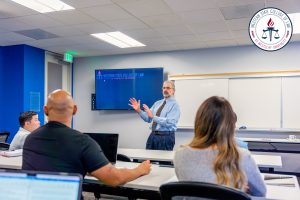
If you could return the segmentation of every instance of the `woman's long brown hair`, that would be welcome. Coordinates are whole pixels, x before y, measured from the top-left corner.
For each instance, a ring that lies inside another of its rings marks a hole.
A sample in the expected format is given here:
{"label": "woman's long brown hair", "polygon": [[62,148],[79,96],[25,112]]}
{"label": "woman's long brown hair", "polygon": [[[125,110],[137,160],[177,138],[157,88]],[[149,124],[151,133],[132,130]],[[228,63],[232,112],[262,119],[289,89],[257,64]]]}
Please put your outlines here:
{"label": "woman's long brown hair", "polygon": [[213,96],[204,101],[198,110],[196,115],[195,124],[195,134],[192,142],[188,145],[194,148],[207,148],[216,145],[218,150],[218,153],[214,162],[214,170],[217,177],[217,183],[244,190],[247,184],[246,178],[244,174],[241,170],[240,163],[240,155],[237,148],[234,137],[235,125],[237,118],[230,104],[226,99],[221,97]]}

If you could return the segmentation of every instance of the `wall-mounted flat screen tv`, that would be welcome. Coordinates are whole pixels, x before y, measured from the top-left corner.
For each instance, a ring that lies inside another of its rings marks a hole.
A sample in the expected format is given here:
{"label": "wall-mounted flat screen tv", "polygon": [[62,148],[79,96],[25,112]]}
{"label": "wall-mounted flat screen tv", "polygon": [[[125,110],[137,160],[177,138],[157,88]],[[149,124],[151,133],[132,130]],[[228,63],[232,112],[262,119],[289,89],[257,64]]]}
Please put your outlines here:
{"label": "wall-mounted flat screen tv", "polygon": [[128,69],[101,69],[95,70],[95,78],[96,100],[95,109],[100,110],[128,110],[132,109],[129,105],[129,99],[133,97],[141,101],[141,105],[146,103],[150,108],[154,102],[158,100],[163,98],[162,92],[161,88],[163,83],[163,68],[130,68]]}

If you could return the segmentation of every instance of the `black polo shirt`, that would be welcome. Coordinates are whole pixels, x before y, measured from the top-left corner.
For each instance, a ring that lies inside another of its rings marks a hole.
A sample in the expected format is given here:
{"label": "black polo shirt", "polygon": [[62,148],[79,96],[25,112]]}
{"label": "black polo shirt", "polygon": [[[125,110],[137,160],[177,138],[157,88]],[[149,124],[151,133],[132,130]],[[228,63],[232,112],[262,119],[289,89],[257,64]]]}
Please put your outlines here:
{"label": "black polo shirt", "polygon": [[87,174],[108,164],[109,162],[103,153],[102,150],[96,142],[87,135],[83,134],[80,132],[70,128],[59,122],[50,122],[45,125],[32,132],[26,139],[23,149],[23,159],[22,170],[48,171],[59,172],[80,173],[83,177]]}

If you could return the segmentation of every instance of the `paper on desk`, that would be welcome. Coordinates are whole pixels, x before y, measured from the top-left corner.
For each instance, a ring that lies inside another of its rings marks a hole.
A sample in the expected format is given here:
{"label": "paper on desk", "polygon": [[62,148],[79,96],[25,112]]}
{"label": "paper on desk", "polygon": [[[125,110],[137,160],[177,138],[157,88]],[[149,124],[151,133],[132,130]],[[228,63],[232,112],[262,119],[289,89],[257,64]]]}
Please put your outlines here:
{"label": "paper on desk", "polygon": [[268,185],[275,185],[282,186],[291,187],[295,187],[295,179],[294,181],[293,177],[289,178],[282,178],[278,177],[280,178],[276,179],[265,180],[265,183]]}
{"label": "paper on desk", "polygon": [[22,156],[22,149],[17,149],[19,150],[9,151],[0,151],[0,155],[4,156],[5,157],[11,157]]}
{"label": "paper on desk", "polygon": [[164,182],[165,183],[174,182],[178,182],[178,179],[176,175],[172,176],[171,178]]}

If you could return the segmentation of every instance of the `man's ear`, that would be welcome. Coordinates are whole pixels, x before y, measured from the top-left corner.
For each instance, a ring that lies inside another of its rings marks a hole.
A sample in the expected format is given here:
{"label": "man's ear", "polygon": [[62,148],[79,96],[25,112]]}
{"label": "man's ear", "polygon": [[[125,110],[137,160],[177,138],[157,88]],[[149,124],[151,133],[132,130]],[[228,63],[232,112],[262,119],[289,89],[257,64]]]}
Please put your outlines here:
{"label": "man's ear", "polygon": [[48,115],[48,110],[47,106],[44,106],[43,111],[44,109],[44,113],[47,117]]}
{"label": "man's ear", "polygon": [[27,127],[30,123],[30,121],[26,121],[24,125],[24,127]]}
{"label": "man's ear", "polygon": [[77,112],[77,105],[74,105],[73,109],[73,113],[71,114],[75,115]]}

